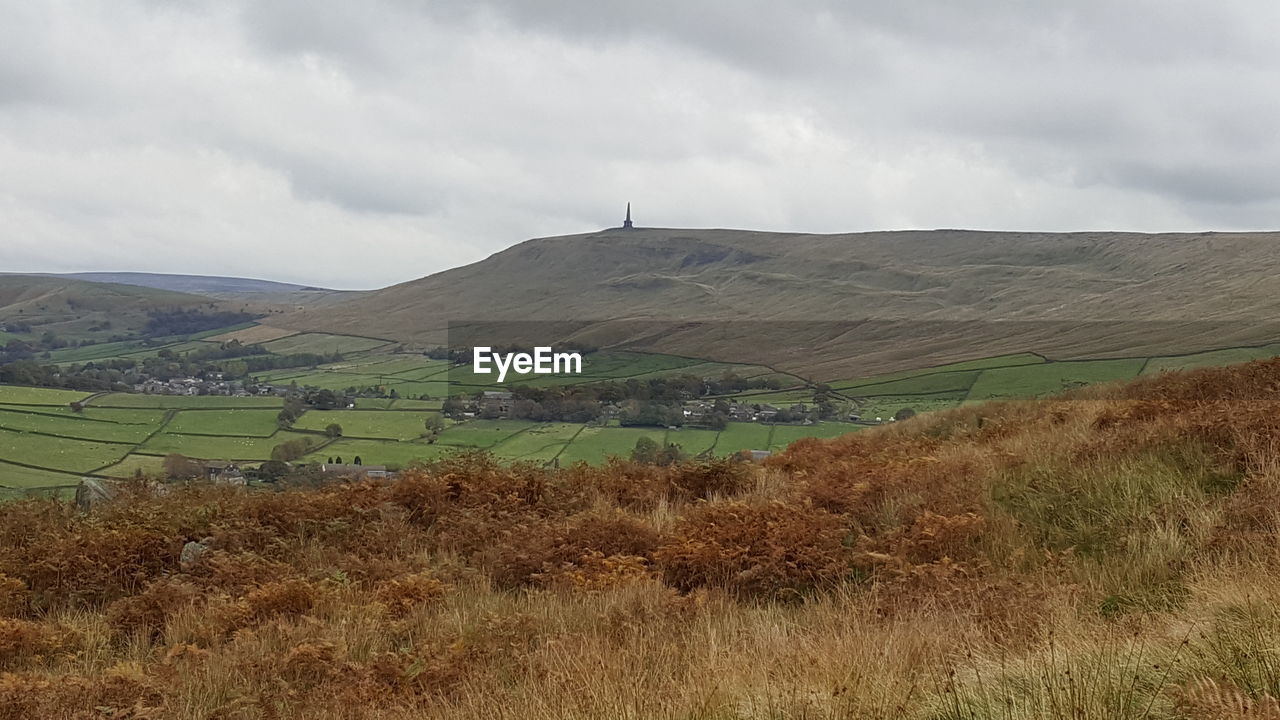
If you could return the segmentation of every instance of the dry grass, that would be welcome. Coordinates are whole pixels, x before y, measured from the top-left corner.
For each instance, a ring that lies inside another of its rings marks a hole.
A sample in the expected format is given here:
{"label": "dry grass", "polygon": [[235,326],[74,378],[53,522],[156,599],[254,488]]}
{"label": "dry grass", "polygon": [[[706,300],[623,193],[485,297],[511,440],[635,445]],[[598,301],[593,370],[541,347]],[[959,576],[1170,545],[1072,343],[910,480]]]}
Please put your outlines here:
{"label": "dry grass", "polygon": [[[1164,377],[1064,398],[966,408],[832,441],[805,440],[761,466],[716,463],[659,468],[617,463],[601,469],[504,467],[477,455],[428,466],[391,484],[363,483],[273,493],[190,487],[159,496],[140,486],[126,499],[83,516],[51,500],[0,506],[0,718],[742,718],[903,718],[914,720],[1280,718],[1280,452],[1280,361]],[[184,542],[210,537],[214,544],[192,567],[177,563]]]}

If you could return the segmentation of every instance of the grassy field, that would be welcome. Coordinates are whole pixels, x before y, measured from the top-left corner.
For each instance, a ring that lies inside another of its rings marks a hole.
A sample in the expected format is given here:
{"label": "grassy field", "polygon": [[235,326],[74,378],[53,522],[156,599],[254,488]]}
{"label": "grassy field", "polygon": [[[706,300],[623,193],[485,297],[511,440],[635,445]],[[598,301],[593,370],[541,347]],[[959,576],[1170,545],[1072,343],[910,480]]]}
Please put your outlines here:
{"label": "grassy field", "polygon": [[584,425],[567,423],[547,423],[531,427],[493,446],[492,451],[496,456],[509,459],[545,462],[557,456],[583,429]]}
{"label": "grassy field", "polygon": [[74,486],[78,484],[81,476],[75,473],[65,473],[29,468],[0,462],[0,487],[12,490],[23,490],[61,486]]}
{"label": "grassy field", "polygon": [[592,427],[584,427],[571,444],[560,454],[559,459],[562,465],[580,461],[595,464],[603,463],[609,456],[629,457],[639,437],[647,437],[660,444],[664,443],[667,434],[666,430],[648,428]]}
{"label": "grassy field", "polygon": [[271,396],[251,397],[221,396],[213,395],[203,396],[147,395],[127,393],[111,393],[93,398],[90,405],[96,407],[147,408],[172,409],[215,408],[279,408],[283,406],[283,398]]}
{"label": "grassy field", "polygon": [[984,370],[970,388],[966,402],[977,402],[999,398],[1037,396],[1059,392],[1083,385],[1135,378],[1145,363],[1145,358],[1129,359],[1061,362]]}
{"label": "grassy field", "polygon": [[163,457],[137,454],[130,454],[117,463],[102,470],[99,473],[110,477],[127,478],[133,477],[139,470],[144,474],[156,474],[161,472],[163,461]]}
{"label": "grassy field", "polygon": [[408,440],[418,438],[426,432],[425,421],[431,417],[437,417],[438,413],[411,411],[347,410],[324,411],[312,410],[305,413],[293,426],[299,429],[323,431],[333,422],[341,426],[345,437]]}
{"label": "grassy field", "polygon": [[75,401],[82,401],[92,393],[79,391],[7,385],[0,385],[0,403],[7,404],[30,405],[66,405]]}
{"label": "grassy field", "polygon": [[92,441],[76,440],[0,429],[0,459],[11,462],[67,472],[87,472],[117,462],[127,454],[132,447],[127,444],[117,444]]}
{"label": "grassy field", "polygon": [[32,432],[98,441],[135,444],[144,440],[156,429],[156,425],[142,424],[129,424],[83,419],[75,417],[6,411],[0,411],[0,429],[22,432]]}
{"label": "grassy field", "polygon": [[276,354],[309,353],[324,354],[337,352],[345,354],[367,351],[392,344],[384,340],[347,336],[305,333],[281,338],[262,343],[263,347]]}
{"label": "grassy field", "polygon": [[299,438],[309,440],[318,446],[327,439],[316,435],[280,431],[269,437],[238,437],[178,434],[167,432],[159,433],[141,446],[139,452],[157,455],[176,453],[191,457],[212,460],[269,460],[273,447],[288,440]]}
{"label": "grassy field", "polygon": [[438,442],[440,444],[466,446],[480,448],[489,448],[509,438],[513,435],[539,425],[539,423],[525,420],[468,420],[452,427],[442,434]]}
{"label": "grassy field", "polygon": [[460,450],[457,446],[433,445],[422,442],[403,442],[342,438],[306,456],[304,460],[308,462],[324,462],[331,458],[340,458],[345,462],[350,463],[358,456],[364,465],[385,465],[395,467],[404,467],[416,461],[428,461]]}
{"label": "grassy field", "polygon": [[[308,459],[361,456],[366,462],[396,467],[458,451],[485,449],[505,460],[602,462],[608,455],[629,456],[639,437],[678,444],[690,456],[711,450],[718,456],[752,448],[778,450],[804,436],[828,437],[858,430],[858,425],[828,422],[805,426],[730,423],[726,430],[601,427],[513,420],[472,420],[450,424],[434,444],[423,442],[424,421],[441,408],[441,398],[451,391],[479,389],[448,385],[447,364],[417,354],[368,352],[380,342],[339,336],[295,335],[268,341],[279,349],[317,351],[325,343],[337,343],[350,354],[345,360],[317,368],[274,371],[268,374],[332,388],[381,384],[404,397],[356,399],[359,410],[308,411],[296,422],[296,431],[277,431],[276,415],[283,401],[278,397],[171,396],[118,393],[91,396],[85,392],[0,385],[0,461],[31,465],[22,487],[36,487],[43,477],[57,480],[110,466],[109,475],[128,476],[136,470],[156,471],[164,454],[176,452],[202,459],[266,460],[275,446],[294,437],[325,443],[322,433],[331,422],[342,426],[344,437],[311,454]],[[891,417],[903,407],[926,413],[980,400],[1048,394],[1086,384],[1272,356],[1280,351],[1277,344],[1256,348],[1235,348],[1175,357],[1049,362],[1034,354],[1009,355],[833,383],[840,396],[857,399],[852,408],[864,421]],[[756,366],[708,362],[672,356],[605,351],[591,355],[586,368],[601,379],[646,378],[677,372],[716,377],[728,370],[744,376],[772,371]],[[799,387],[779,391],[749,392],[736,397],[745,403],[812,404],[814,389]],[[129,342],[82,349],[88,352],[156,352]],[[79,414],[68,406],[73,400],[89,400]],[[576,377],[544,379],[549,383],[583,381]]]}
{"label": "grassy field", "polygon": [[278,411],[273,409],[240,409],[218,410],[183,410],[176,413],[165,428],[166,432],[186,434],[267,437],[276,432],[278,428],[277,419]]}

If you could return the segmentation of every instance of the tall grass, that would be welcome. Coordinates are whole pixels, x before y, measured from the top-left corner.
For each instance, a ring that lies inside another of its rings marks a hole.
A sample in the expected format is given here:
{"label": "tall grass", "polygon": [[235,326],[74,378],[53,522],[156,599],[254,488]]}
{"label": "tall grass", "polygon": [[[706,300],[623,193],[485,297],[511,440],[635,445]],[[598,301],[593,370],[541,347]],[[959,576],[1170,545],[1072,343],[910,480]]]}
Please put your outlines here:
{"label": "tall grass", "polygon": [[[1280,452],[1280,362],[1162,377],[1063,398],[968,407],[830,441],[803,440],[761,466],[720,461],[658,468],[627,463],[559,470],[501,465],[479,455],[435,463],[389,483],[366,482],[271,493],[217,488],[132,488],[122,500],[83,516],[52,500],[0,505],[0,718],[649,718],[886,718],[923,720],[1280,718]],[[212,547],[193,564],[178,563],[184,543],[207,537]]]}

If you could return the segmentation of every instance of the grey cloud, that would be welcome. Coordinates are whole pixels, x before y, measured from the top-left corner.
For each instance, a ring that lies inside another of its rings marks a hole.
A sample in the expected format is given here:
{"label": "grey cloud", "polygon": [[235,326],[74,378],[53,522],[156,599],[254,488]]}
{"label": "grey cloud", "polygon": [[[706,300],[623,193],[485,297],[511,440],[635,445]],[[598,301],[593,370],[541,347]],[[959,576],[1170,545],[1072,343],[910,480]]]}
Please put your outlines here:
{"label": "grey cloud", "polygon": [[[745,0],[631,3],[578,0],[415,0],[239,2],[128,0],[75,5],[0,2],[0,238],[3,269],[140,269],[248,274],[359,288],[385,284],[473,260],[529,236],[582,231],[616,223],[621,203],[632,199],[646,224],[826,231],[968,226],[1009,229],[1187,229],[1262,228],[1280,214],[1280,101],[1272,91],[1280,72],[1269,31],[1280,18],[1280,6],[1258,1],[1081,0],[1074,3],[798,0],[786,3]],[[396,263],[360,263],[371,243],[402,259]]]}

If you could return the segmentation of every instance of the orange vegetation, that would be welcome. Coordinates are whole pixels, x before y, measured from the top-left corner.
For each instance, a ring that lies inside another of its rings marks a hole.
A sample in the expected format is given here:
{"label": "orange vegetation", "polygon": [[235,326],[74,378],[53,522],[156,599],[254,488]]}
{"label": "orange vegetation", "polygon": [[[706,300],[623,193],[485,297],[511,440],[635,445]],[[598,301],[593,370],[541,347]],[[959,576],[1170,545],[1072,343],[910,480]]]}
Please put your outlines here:
{"label": "orange vegetation", "polygon": [[[761,466],[720,460],[661,467],[625,463],[557,470],[501,465],[482,455],[460,456],[409,472],[393,483],[364,482],[276,492],[193,486],[160,493],[142,486],[85,516],[52,500],[0,505],[0,718],[922,718],[1280,718],[1280,610],[1280,360],[1155,378],[1051,399],[967,407],[829,441],[803,440]],[[178,563],[184,544],[209,538],[209,548],[190,564]]]}

